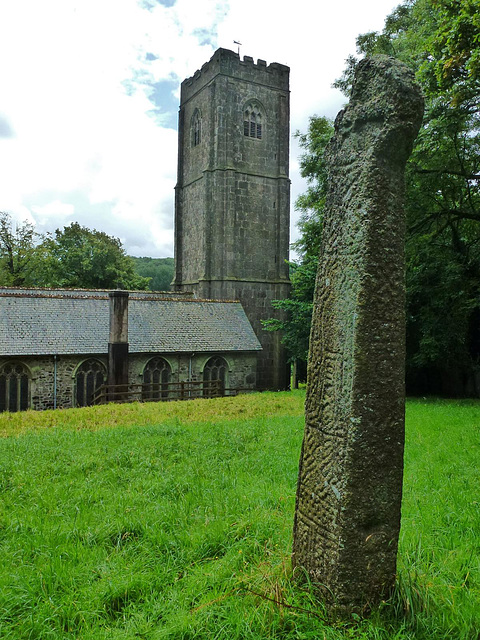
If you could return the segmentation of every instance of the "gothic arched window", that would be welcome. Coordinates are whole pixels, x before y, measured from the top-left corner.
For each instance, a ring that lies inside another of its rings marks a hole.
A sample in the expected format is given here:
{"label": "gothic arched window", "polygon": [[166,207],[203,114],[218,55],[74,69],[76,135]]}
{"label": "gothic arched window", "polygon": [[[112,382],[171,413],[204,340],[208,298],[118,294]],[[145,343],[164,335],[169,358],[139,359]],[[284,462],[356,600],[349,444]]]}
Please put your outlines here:
{"label": "gothic arched window", "polygon": [[201,120],[200,113],[198,109],[196,109],[193,115],[191,124],[192,146],[198,146],[201,141]]}
{"label": "gothic arched window", "polygon": [[92,405],[95,392],[101,386],[105,383],[106,373],[106,369],[102,363],[95,359],[90,359],[83,362],[77,370],[75,378],[75,403],[77,407],[83,407]]}
{"label": "gothic arched window", "polygon": [[256,139],[262,139],[263,132],[262,125],[263,123],[262,110],[259,105],[250,103],[245,107],[244,114],[244,136]]}
{"label": "gothic arched window", "polygon": [[[203,379],[204,383],[209,383],[213,381],[220,381],[220,394],[224,395],[227,379],[228,366],[226,361],[221,356],[216,356],[209,359],[206,363],[203,372]],[[218,389],[218,388],[211,384],[204,384],[204,395],[215,395]]]}
{"label": "gothic arched window", "polygon": [[159,400],[168,398],[168,383],[170,382],[171,370],[170,366],[167,361],[160,357],[155,357],[148,362],[145,367],[143,373],[143,383],[142,400]]}
{"label": "gothic arched window", "polygon": [[13,412],[27,410],[30,405],[30,377],[27,369],[22,363],[5,363],[0,370],[0,412],[7,411]]}

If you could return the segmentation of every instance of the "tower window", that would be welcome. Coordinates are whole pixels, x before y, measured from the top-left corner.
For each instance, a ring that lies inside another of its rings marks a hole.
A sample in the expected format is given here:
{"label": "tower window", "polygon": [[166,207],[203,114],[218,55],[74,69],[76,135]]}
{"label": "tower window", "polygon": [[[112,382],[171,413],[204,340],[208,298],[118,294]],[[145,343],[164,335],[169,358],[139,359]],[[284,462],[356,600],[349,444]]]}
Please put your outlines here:
{"label": "tower window", "polygon": [[192,123],[191,127],[192,131],[192,146],[198,146],[201,141],[201,120],[199,111],[196,109],[192,118]]}
{"label": "tower window", "polygon": [[262,113],[260,109],[251,105],[248,105],[244,112],[244,135],[251,138],[258,139],[262,139]]}

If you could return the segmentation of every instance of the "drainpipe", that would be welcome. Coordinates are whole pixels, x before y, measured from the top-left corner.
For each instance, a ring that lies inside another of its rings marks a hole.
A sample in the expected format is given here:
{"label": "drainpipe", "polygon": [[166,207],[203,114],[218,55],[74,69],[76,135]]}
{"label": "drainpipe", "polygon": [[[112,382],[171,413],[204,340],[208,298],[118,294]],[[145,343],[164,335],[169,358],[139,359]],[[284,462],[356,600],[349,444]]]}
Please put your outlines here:
{"label": "drainpipe", "polygon": [[54,404],[53,408],[56,409],[57,407],[57,355],[54,355]]}
{"label": "drainpipe", "polygon": [[[110,306],[110,326],[108,350],[108,370],[107,385],[125,385],[125,391],[128,391],[128,353],[129,349],[128,338],[128,301],[129,295],[128,291],[117,290],[109,292]],[[119,400],[126,399],[120,395],[116,395],[109,399]]]}

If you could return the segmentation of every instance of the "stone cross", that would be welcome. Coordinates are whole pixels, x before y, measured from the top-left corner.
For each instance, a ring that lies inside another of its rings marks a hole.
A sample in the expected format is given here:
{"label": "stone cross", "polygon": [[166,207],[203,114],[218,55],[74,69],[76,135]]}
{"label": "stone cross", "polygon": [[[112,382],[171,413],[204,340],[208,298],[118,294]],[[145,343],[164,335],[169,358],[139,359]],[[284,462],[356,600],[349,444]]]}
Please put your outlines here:
{"label": "stone cross", "polygon": [[404,169],[422,120],[424,100],[411,72],[403,63],[383,55],[363,59],[357,66],[350,102],[337,116],[334,136],[325,151],[329,183],[324,219],[323,239],[316,285],[309,359],[305,432],[301,455],[294,528],[293,563],[296,573],[306,572],[332,610],[365,612],[389,593],[395,580],[402,493],[404,430],[405,293],[404,288]]}

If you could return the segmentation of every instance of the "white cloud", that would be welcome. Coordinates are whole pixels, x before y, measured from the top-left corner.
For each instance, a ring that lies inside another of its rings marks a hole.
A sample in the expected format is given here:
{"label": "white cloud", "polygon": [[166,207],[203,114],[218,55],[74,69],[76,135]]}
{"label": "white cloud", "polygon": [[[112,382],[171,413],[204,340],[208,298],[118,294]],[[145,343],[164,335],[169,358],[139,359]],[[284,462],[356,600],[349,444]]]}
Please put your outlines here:
{"label": "white cloud", "polygon": [[64,203],[59,200],[55,200],[45,205],[41,206],[36,205],[32,206],[32,211],[36,216],[40,223],[45,223],[45,219],[52,217],[58,217],[66,219],[71,218],[74,214],[74,207],[72,204]]}
{"label": "white cloud", "polygon": [[[155,1],[119,0],[28,0],[0,4],[0,79],[1,93],[0,170],[1,179],[0,210],[9,210],[15,218],[33,220],[42,232],[75,221],[120,237],[129,252],[139,255],[173,255],[173,190],[176,178],[177,151],[176,116],[180,81],[200,68],[219,46],[235,49],[234,40],[242,41],[241,53],[291,66],[292,130],[306,128],[309,114],[335,115],[343,98],[329,86],[341,72],[346,55],[354,52],[355,37],[361,32],[381,28],[385,17],[397,3],[387,0],[370,0],[368,5],[352,0],[334,4],[299,0],[287,9],[276,0],[263,0],[250,6],[239,0],[179,0],[169,7]],[[293,200],[302,187],[296,163],[292,160]]]}

